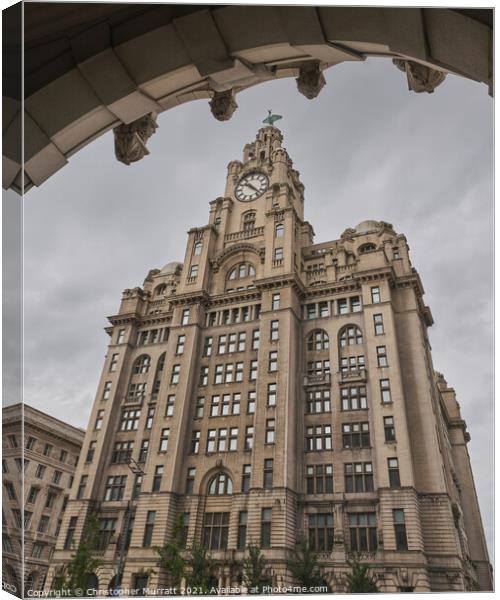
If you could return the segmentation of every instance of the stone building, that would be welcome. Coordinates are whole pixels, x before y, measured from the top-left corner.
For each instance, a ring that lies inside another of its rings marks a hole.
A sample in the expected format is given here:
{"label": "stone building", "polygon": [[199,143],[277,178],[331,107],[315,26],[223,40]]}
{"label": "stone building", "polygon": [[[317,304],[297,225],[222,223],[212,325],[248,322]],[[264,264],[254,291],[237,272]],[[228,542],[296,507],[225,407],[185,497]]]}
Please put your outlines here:
{"label": "stone building", "polygon": [[275,587],[294,583],[285,563],[300,536],[306,536],[319,554],[323,579],[332,591],[343,591],[349,553],[358,552],[371,566],[382,592],[492,589],[491,573],[467,449],[468,435],[452,390],[433,368],[427,329],[433,322],[418,273],[411,265],[406,238],[386,222],[366,221],[344,232],[338,240],[315,244],[313,227],[304,218],[304,187],[282,143],[282,134],[277,127],[265,126],[243,150],[243,160],[229,163],[224,195],[210,202],[209,224],[189,229],[184,261],[149,271],[142,287],[125,290],[118,313],[108,318],[110,343],[47,586],[79,542],[88,514],[96,511],[101,528],[99,554],[103,563],[91,579],[100,589],[119,586],[138,589],[163,587],[167,582],[153,549],[171,538],[174,524],[182,515],[186,544],[201,539],[218,563],[214,579],[224,587],[241,582],[240,563],[248,543],[259,543],[269,562],[267,578]]}
{"label": "stone building", "polygon": [[[3,559],[2,570],[4,589],[16,595],[21,596],[21,582],[24,577],[24,596],[31,590],[43,590],[48,568],[53,555],[76,466],[84,438],[84,431],[74,427],[27,405],[16,404],[3,408],[2,470],[3,478]],[[22,558],[23,550],[21,544],[24,524],[24,562]]]}

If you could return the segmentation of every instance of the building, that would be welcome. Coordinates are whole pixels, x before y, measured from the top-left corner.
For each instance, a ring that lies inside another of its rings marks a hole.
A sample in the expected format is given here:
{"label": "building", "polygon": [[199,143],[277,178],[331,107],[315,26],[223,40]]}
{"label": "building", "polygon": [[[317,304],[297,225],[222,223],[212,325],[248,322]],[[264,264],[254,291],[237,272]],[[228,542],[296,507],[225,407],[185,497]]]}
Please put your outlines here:
{"label": "building", "polygon": [[[16,404],[3,408],[3,453],[2,462],[3,484],[3,562],[2,566],[4,589],[21,597],[21,581],[24,575],[24,596],[31,590],[43,590],[48,568],[53,555],[73,479],[85,432],[25,404]],[[21,541],[24,524],[24,562]]]}
{"label": "building", "polygon": [[241,582],[240,562],[248,543],[259,543],[269,562],[268,579],[275,587],[293,583],[285,563],[300,536],[307,536],[319,554],[323,579],[332,591],[342,591],[349,552],[360,552],[372,567],[382,591],[422,591],[492,589],[491,573],[466,445],[468,436],[453,392],[433,369],[427,330],[433,321],[418,273],[411,265],[406,239],[385,222],[366,221],[344,232],[339,240],[315,244],[313,228],[304,218],[304,188],[275,126],[265,126],[243,150],[243,160],[229,163],[224,196],[210,202],[209,224],[189,230],[184,261],[149,271],[142,287],[125,290],[118,313],[110,318],[110,342],[73,487],[46,587],[79,543],[88,514],[96,511],[101,527],[99,551],[102,563],[92,579],[100,588],[157,588],[168,584],[154,549],[169,540],[175,523],[182,514],[187,545],[201,539],[219,563],[215,579],[223,587]]}

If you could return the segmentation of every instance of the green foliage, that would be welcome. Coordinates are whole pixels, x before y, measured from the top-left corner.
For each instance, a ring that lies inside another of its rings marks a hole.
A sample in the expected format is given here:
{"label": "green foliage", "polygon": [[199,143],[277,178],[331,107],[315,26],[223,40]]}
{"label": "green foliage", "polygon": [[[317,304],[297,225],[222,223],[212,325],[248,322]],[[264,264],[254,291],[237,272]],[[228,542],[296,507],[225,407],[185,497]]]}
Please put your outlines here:
{"label": "green foliage", "polygon": [[95,514],[90,514],[88,518],[83,532],[81,541],[70,562],[64,566],[63,571],[55,578],[53,586],[56,590],[64,590],[68,596],[79,596],[85,595],[85,591],[89,586],[89,576],[101,565],[101,561],[94,556],[98,545],[100,533],[99,527],[99,523]]}
{"label": "green foliage", "polygon": [[182,580],[185,575],[186,565],[186,560],[183,554],[183,541],[184,519],[181,514],[174,528],[172,541],[167,543],[161,547],[154,547],[159,557],[158,565],[166,571],[169,579],[169,585],[176,587],[180,587]]}
{"label": "green foliage", "polygon": [[259,593],[264,579],[263,575],[267,565],[266,558],[262,553],[259,545],[249,545],[247,548],[248,553],[243,562],[243,583],[248,589],[250,593]]}
{"label": "green foliage", "polygon": [[210,554],[199,542],[195,541],[188,551],[187,565],[191,568],[187,574],[187,585],[199,593],[210,594],[210,582],[215,563]]}
{"label": "green foliage", "polygon": [[375,578],[369,574],[369,566],[360,562],[356,557],[354,557],[347,561],[352,570],[352,573],[347,574],[346,578],[348,585],[348,592],[353,593],[374,593],[379,592]]}
{"label": "green foliage", "polygon": [[295,580],[303,587],[308,588],[313,588],[322,585],[322,580],[317,559],[317,555],[310,546],[307,538],[301,538],[293,552],[293,558],[287,562],[287,566]]}

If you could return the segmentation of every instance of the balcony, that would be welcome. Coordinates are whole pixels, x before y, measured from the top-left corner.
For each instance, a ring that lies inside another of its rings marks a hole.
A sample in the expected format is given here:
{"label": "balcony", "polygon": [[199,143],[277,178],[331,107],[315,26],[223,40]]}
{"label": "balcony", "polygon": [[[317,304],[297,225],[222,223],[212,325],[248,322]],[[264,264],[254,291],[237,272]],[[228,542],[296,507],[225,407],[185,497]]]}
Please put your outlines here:
{"label": "balcony", "polygon": [[325,281],[327,276],[327,272],[325,268],[320,268],[318,269],[311,269],[306,271],[306,279],[309,284],[313,283],[317,281]]}
{"label": "balcony", "polygon": [[264,227],[263,227],[258,227],[240,231],[238,232],[226,234],[224,238],[225,243],[231,242],[253,238],[264,234]]}
{"label": "balcony", "polygon": [[142,406],[143,403],[145,398],[145,394],[138,396],[128,396],[124,397],[123,404],[129,405],[133,405]]}
{"label": "balcony", "polygon": [[367,370],[364,368],[356,368],[358,369],[339,371],[337,373],[337,382],[341,383],[367,382]]}
{"label": "balcony", "polygon": [[315,374],[304,375],[304,386],[321,385],[330,385],[331,377],[330,373],[319,373]]}

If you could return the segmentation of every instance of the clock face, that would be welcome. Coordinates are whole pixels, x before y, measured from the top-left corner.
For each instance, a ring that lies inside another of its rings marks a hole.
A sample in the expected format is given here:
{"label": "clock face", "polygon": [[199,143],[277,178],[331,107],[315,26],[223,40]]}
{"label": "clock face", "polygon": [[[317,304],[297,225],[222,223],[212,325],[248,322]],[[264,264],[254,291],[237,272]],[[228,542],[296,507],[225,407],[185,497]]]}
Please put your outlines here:
{"label": "clock face", "polygon": [[253,172],[247,174],[241,179],[236,187],[235,194],[236,198],[240,201],[245,202],[253,201],[262,195],[267,189],[269,185],[268,177],[264,174],[260,172]]}

